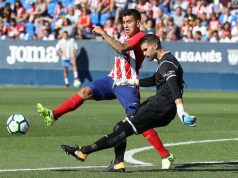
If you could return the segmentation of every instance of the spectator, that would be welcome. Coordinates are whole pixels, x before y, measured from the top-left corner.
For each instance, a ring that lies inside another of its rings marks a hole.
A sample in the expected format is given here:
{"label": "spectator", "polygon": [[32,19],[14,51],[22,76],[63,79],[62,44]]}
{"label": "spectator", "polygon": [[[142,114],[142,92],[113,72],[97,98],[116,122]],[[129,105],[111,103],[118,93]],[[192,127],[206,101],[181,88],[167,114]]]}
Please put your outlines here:
{"label": "spectator", "polygon": [[194,36],[194,41],[197,42],[203,42],[203,40],[201,31],[195,31]]}
{"label": "spectator", "polygon": [[227,7],[229,3],[229,1],[227,0],[219,0],[219,4],[220,3],[225,7]]}
{"label": "spectator", "polygon": [[163,22],[162,20],[161,22],[156,25],[156,36],[159,36],[160,37],[162,41],[166,41],[166,37],[167,35],[166,31],[166,27],[164,23]]}
{"label": "spectator", "polygon": [[55,29],[57,30],[62,28],[64,20],[66,17],[66,13],[63,11],[59,13],[59,18],[55,20]]}
{"label": "spectator", "polygon": [[116,25],[118,22],[119,18],[124,10],[126,9],[127,1],[128,0],[111,0],[111,4],[109,5],[111,5],[110,10],[110,12],[114,12],[115,13],[115,17],[114,22]]}
{"label": "spectator", "polygon": [[180,39],[180,31],[178,26],[174,23],[174,19],[172,17],[168,17],[166,23],[166,28],[167,40],[172,41],[176,41]]}
{"label": "spectator", "polygon": [[160,6],[158,6],[162,9],[163,13],[167,14],[168,16],[170,13],[170,5],[171,1],[170,3],[171,0],[160,0]]}
{"label": "spectator", "polygon": [[207,15],[208,14],[205,13],[201,14],[200,18],[201,20],[201,25],[207,27],[208,25],[208,20]]}
{"label": "spectator", "polygon": [[4,8],[6,5],[6,1],[4,0],[0,0],[0,10]]}
{"label": "spectator", "polygon": [[151,6],[150,8],[151,10],[152,15],[151,15],[154,20],[155,20],[159,17],[159,13],[161,13],[158,11],[162,11],[159,6],[160,2],[159,0],[150,0]]}
{"label": "spectator", "polygon": [[63,6],[62,2],[60,1],[58,1],[54,12],[54,19],[58,19],[60,15],[60,13],[64,12],[66,15],[67,11],[67,8]]}
{"label": "spectator", "polygon": [[43,36],[42,39],[43,41],[47,41],[54,40],[55,39],[54,35],[49,32],[49,31],[45,29],[43,32]]}
{"label": "spectator", "polygon": [[112,0],[99,0],[98,5],[98,10],[97,8],[98,13],[103,14],[103,13],[107,13],[107,12],[111,13],[110,10],[111,10],[110,7],[112,7],[111,2],[112,4]]}
{"label": "spectator", "polygon": [[77,44],[74,40],[74,39],[69,37],[69,35],[67,31],[64,31],[62,37],[62,39],[58,41],[58,42],[56,45],[57,54],[59,55],[62,61],[62,65],[64,68],[64,77],[65,87],[69,87],[70,86],[69,82],[69,78],[68,73],[69,67],[72,63],[73,68],[74,78],[74,87],[78,87],[77,88],[81,85],[81,83],[79,79],[77,65],[76,60],[76,56],[78,48]]}
{"label": "spectator", "polygon": [[146,15],[146,12],[142,12],[141,15],[141,27],[140,27],[143,32],[146,28],[146,23],[149,17]]}
{"label": "spectator", "polygon": [[189,24],[189,19],[186,17],[185,17],[181,26],[180,27],[180,34],[182,38],[187,36],[189,32],[192,32],[193,26]]}
{"label": "spectator", "polygon": [[234,42],[238,42],[238,17],[236,20],[236,26],[233,27],[231,31],[232,39]]}
{"label": "spectator", "polygon": [[211,36],[209,40],[209,42],[215,43],[213,42],[219,42],[220,40],[219,35],[217,30],[213,30],[215,31],[212,31]]}
{"label": "spectator", "polygon": [[180,0],[174,0],[171,5],[171,9],[174,11],[175,10],[179,7],[183,10],[186,10],[188,6],[188,1]]}
{"label": "spectator", "polygon": [[196,7],[193,8],[194,11],[192,12],[196,15],[197,15],[198,18],[201,18],[201,15],[204,13],[206,13],[209,18],[210,16],[210,15],[213,11],[213,6],[210,4],[208,4],[207,0],[199,0],[197,1],[196,2]]}
{"label": "spectator", "polygon": [[76,27],[77,28],[83,30],[81,31],[86,33],[87,32],[91,33],[92,24],[91,23],[91,19],[88,11],[86,7],[82,7],[81,11],[81,15],[80,15],[78,20],[75,25]]}
{"label": "spectator", "polygon": [[194,42],[193,34],[192,31],[188,31],[186,35],[183,36],[182,40],[185,42]]}
{"label": "spectator", "polygon": [[202,35],[203,36],[207,35],[207,30],[206,26],[202,26],[201,24],[201,20],[200,19],[196,19],[194,28],[193,29],[193,35],[195,35],[196,31],[200,31]]}
{"label": "spectator", "polygon": [[167,17],[168,19],[168,15],[164,13],[163,12],[161,8],[159,8],[157,12],[158,14],[158,18],[156,20],[156,24],[160,24],[161,23],[165,24],[166,22]]}
{"label": "spectator", "polygon": [[220,42],[227,43],[231,43],[235,42],[232,38],[231,32],[229,31],[226,33],[225,34],[220,40]]}
{"label": "spectator", "polygon": [[146,23],[146,27],[144,31],[146,34],[155,34],[155,23],[154,19],[150,18],[148,19],[147,19]]}
{"label": "spectator", "polygon": [[209,24],[209,28],[210,32],[215,30],[219,30],[218,29],[220,25],[220,22],[216,15],[216,13],[212,13],[211,16],[211,18]]}
{"label": "spectator", "polygon": [[81,29],[76,29],[75,35],[75,39],[79,39],[77,40],[83,39],[83,35]]}
{"label": "spectator", "polygon": [[213,8],[212,4],[210,4],[209,5],[208,0],[201,0],[201,5],[199,11],[199,15],[200,19],[203,13],[204,15],[204,12],[209,19],[210,17],[210,16],[214,11],[213,12]]}
{"label": "spectator", "polygon": [[74,13],[78,18],[81,14],[81,5],[79,4],[75,4]]}
{"label": "spectator", "polygon": [[172,16],[176,25],[179,26],[183,23],[184,16],[185,16],[184,12],[183,12],[181,7],[177,7],[176,9],[176,13],[173,13]]}
{"label": "spectator", "polygon": [[37,20],[35,24],[35,28],[36,28],[35,32],[37,36],[37,39],[42,39],[44,35],[44,31],[46,30],[50,33],[51,31],[50,22],[45,20],[43,18],[38,20]]}
{"label": "spectator", "polygon": [[189,24],[193,26],[194,24],[195,26],[195,21],[197,18],[192,12],[192,8],[193,7],[189,6],[186,11],[185,17],[187,17],[189,21]]}
{"label": "spectator", "polygon": [[229,22],[233,27],[235,24],[235,19],[236,19],[234,15],[230,14],[230,10],[228,8],[224,7],[222,11],[222,12],[219,17],[219,22],[220,20],[221,25],[223,25],[227,22]]}
{"label": "spectator", "polygon": [[34,11],[31,13],[30,14],[30,18],[29,16],[30,20],[28,21],[32,22],[36,19],[44,17],[48,15],[47,11],[47,7],[46,3],[42,0],[37,0],[37,2],[36,2]]}
{"label": "spectator", "polygon": [[39,40],[37,34],[34,34],[33,36],[33,40]]}
{"label": "spectator", "polygon": [[217,15],[221,13],[223,8],[223,6],[220,2],[220,0],[214,0],[214,2],[212,6],[213,6],[213,10]]}
{"label": "spectator", "polygon": [[138,0],[128,0],[128,9],[136,9],[138,4],[137,1]]}
{"label": "spectator", "polygon": [[35,23],[33,22],[34,20],[32,16],[31,18],[31,14],[32,14],[36,11],[36,7],[34,2],[31,2],[30,5],[31,6],[27,9],[26,14],[24,17],[24,22],[26,20],[31,23]]}
{"label": "spectator", "polygon": [[65,17],[70,20],[71,24],[75,24],[77,21],[80,15],[76,14],[75,13],[75,9],[71,6],[68,7],[68,12],[66,16]]}
{"label": "spectator", "polygon": [[116,34],[116,30],[114,25],[113,24],[113,20],[114,19],[110,18],[108,19],[107,19],[106,23],[103,29],[108,35],[114,38],[114,37]]}
{"label": "spectator", "polygon": [[88,0],[75,0],[75,4],[80,4],[80,7],[84,7],[88,8]]}
{"label": "spectator", "polygon": [[[209,42],[213,35],[213,31],[217,31],[221,39],[226,38],[228,42],[230,38],[229,33],[231,33],[231,38],[233,41],[237,41],[236,33],[237,29],[238,9],[237,10],[238,5],[237,0],[157,0],[76,0],[74,6],[68,5],[68,1],[32,0],[0,1],[0,31],[1,40],[7,38],[10,23],[10,19],[14,18],[16,21],[16,25],[21,31],[19,35],[13,38],[22,39],[32,39],[34,33],[37,35],[38,39],[43,39],[43,37],[47,35],[44,28],[41,29],[42,21],[49,21],[50,30],[48,30],[49,36],[53,35],[57,38],[61,38],[63,31],[67,30],[70,35],[74,35],[75,39],[90,39],[95,37],[92,34],[92,24],[105,26],[109,33],[113,35],[115,39],[120,39],[121,35],[121,29],[122,25],[118,15],[127,7],[139,9],[142,17],[141,26],[141,30],[144,30],[148,33],[153,33],[168,41],[186,38],[189,30],[192,30],[194,37],[197,30],[202,33],[202,41],[209,38]],[[114,27],[112,28],[106,24],[107,18],[114,18]],[[230,30],[226,31],[223,26],[227,21],[230,25]],[[174,20],[167,20],[170,16]],[[50,15],[48,13],[49,8],[51,8]],[[54,30],[55,34],[52,34],[52,29]],[[70,24],[66,19],[66,18],[70,20]],[[152,25],[154,20],[156,25]],[[35,25],[35,29],[32,24],[33,22]],[[30,7],[26,5],[30,3]],[[149,23],[151,27],[147,27]],[[12,32],[10,36],[14,36]],[[157,28],[163,28],[160,30]]]}
{"label": "spectator", "polygon": [[62,28],[61,26],[62,31],[67,31],[69,36],[72,37],[74,34],[74,27],[71,23],[71,22],[68,18],[64,18],[63,21]]}
{"label": "spectator", "polygon": [[88,0],[88,6],[91,12],[95,13],[99,12],[97,10],[99,5],[99,1],[101,0]]}
{"label": "spectator", "polygon": [[13,12],[11,8],[11,4],[7,2],[5,6],[1,11],[1,17],[3,22],[8,23],[10,22],[12,12]]}
{"label": "spectator", "polygon": [[8,38],[19,39],[24,39],[25,29],[25,25],[23,24],[19,25],[21,24],[17,24],[15,19],[13,17],[10,21],[10,24],[7,29],[7,36]]}
{"label": "spectator", "polygon": [[238,11],[238,0],[231,0],[230,4],[232,4],[230,6],[232,10],[232,12],[236,13],[237,15]]}
{"label": "spectator", "polygon": [[16,22],[21,22],[25,19],[26,13],[26,11],[20,0],[16,0],[14,4],[12,16],[13,17],[16,19]]}
{"label": "spectator", "polygon": [[231,26],[229,22],[225,22],[222,27],[222,28],[219,32],[219,36],[221,40],[221,41],[225,41],[222,39],[225,39],[230,38]]}
{"label": "spectator", "polygon": [[116,29],[114,37],[116,40],[121,41],[124,37],[123,36],[125,35],[123,29],[123,25],[121,20],[119,20],[115,27],[116,27]]}
{"label": "spectator", "polygon": [[149,2],[145,0],[138,0],[137,10],[141,13],[144,12],[142,13],[147,13],[145,14],[149,17],[151,17],[151,8],[150,10],[151,5],[150,2]]}
{"label": "spectator", "polygon": [[4,26],[1,20],[0,23],[0,40],[2,40],[6,39],[6,35],[7,27]]}

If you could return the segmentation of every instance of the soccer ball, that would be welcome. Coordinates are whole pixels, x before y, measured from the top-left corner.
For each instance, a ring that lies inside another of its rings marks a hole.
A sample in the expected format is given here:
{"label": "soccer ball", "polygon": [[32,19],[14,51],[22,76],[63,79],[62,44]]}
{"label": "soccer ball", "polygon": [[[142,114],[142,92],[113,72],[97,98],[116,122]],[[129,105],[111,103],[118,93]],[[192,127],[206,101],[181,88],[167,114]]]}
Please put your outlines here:
{"label": "soccer ball", "polygon": [[29,127],[29,123],[27,119],[24,115],[20,114],[14,114],[10,116],[7,121],[7,129],[10,134],[15,135],[19,135],[24,134],[28,131]]}

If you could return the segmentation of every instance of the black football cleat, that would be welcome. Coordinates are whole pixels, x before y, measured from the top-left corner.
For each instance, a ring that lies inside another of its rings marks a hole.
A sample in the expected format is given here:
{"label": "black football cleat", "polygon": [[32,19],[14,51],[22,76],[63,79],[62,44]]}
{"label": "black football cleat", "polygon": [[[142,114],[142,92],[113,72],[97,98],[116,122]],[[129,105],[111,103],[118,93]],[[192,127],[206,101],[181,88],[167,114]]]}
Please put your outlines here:
{"label": "black football cleat", "polygon": [[123,162],[118,163],[114,163],[112,162],[108,167],[103,170],[105,172],[121,172],[121,173],[125,172],[125,163]]}
{"label": "black football cleat", "polygon": [[67,145],[61,145],[61,147],[65,152],[67,154],[74,156],[77,160],[82,161],[82,162],[86,160],[88,155],[81,152],[83,151],[79,150],[82,148],[77,145],[73,147],[71,147]]}

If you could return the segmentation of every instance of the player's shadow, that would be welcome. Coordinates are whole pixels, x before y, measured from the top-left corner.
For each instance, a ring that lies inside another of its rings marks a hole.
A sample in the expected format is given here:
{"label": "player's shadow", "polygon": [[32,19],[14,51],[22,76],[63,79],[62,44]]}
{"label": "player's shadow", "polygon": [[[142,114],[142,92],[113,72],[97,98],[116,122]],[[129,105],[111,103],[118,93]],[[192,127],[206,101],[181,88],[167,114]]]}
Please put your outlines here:
{"label": "player's shadow", "polygon": [[[132,166],[132,167],[137,170],[131,170],[131,167],[129,166],[124,174],[128,174],[138,172],[138,173],[149,172],[231,172],[238,173],[238,162],[226,162],[222,163],[183,163],[175,164],[172,169],[168,170],[162,170],[160,169],[161,165],[154,165],[149,168],[148,167],[136,166]],[[83,170],[80,170],[85,168],[69,168],[67,169],[62,169],[52,170],[50,171],[61,172],[78,172]],[[95,172],[95,173],[99,172],[103,172],[103,169],[105,168],[94,168],[90,169],[84,170],[84,172]],[[112,173],[110,172],[104,172],[107,173]]]}
{"label": "player's shadow", "polygon": [[155,168],[155,169],[138,170],[126,171],[129,172],[159,172],[163,171],[176,172],[233,172],[238,173],[238,162],[230,162],[214,163],[210,162],[212,163],[191,163],[185,164],[187,163],[181,164],[175,164],[172,169],[168,170],[163,170]]}
{"label": "player's shadow", "polygon": [[87,52],[84,47],[82,47],[76,58],[77,63],[78,73],[80,79],[83,84],[85,80],[88,80],[90,82],[94,81],[93,80],[91,75],[89,71],[89,60]]}

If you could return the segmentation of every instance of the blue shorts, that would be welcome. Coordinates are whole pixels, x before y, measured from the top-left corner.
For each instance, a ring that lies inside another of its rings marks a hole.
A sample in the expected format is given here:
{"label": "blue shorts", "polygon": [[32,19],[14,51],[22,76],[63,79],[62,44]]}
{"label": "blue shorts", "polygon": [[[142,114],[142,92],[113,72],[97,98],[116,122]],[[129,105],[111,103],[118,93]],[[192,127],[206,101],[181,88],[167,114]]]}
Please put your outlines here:
{"label": "blue shorts", "polygon": [[72,62],[71,58],[66,60],[61,60],[61,65],[64,67],[69,67],[71,64],[71,60]]}
{"label": "blue shorts", "polygon": [[107,76],[100,79],[94,81],[89,84],[88,87],[90,87],[93,93],[93,99],[97,100],[98,101],[103,100],[107,100],[118,99],[125,110],[128,116],[129,116],[136,112],[139,107],[140,102],[140,98],[139,91],[138,87],[133,87],[123,86],[112,88],[112,87],[114,80],[111,78]]}

